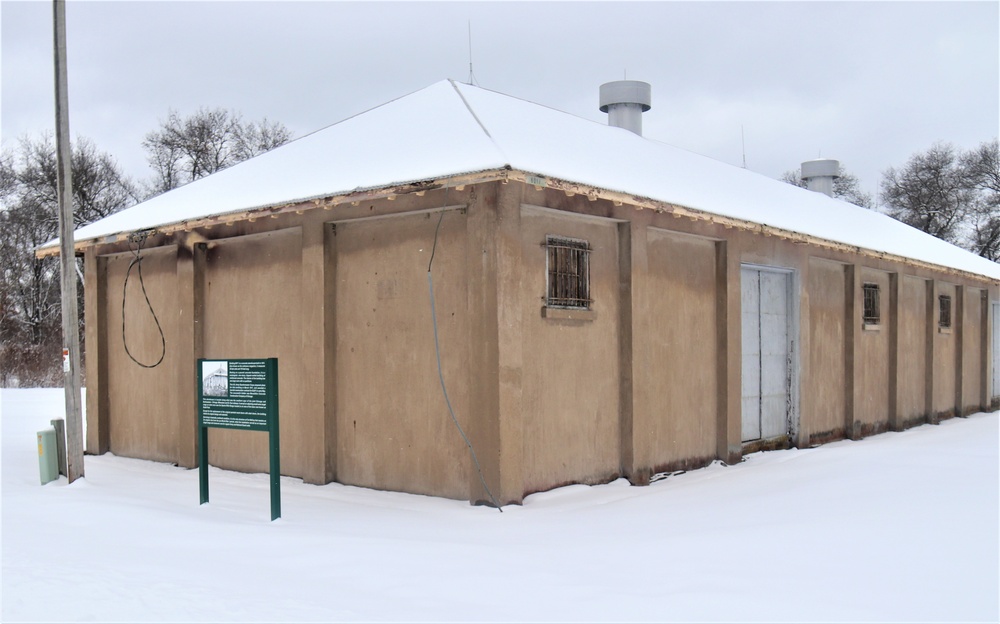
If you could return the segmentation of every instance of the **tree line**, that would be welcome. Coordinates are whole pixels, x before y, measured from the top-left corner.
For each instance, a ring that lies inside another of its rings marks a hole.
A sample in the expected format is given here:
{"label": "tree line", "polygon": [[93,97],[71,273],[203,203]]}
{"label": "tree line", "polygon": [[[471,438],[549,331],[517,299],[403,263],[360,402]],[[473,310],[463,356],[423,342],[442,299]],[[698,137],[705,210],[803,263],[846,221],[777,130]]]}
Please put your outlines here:
{"label": "tree line", "polygon": [[[58,207],[55,144],[50,134],[35,137],[23,137],[0,152],[0,336],[0,386],[56,386],[62,384],[61,355],[62,343],[59,266],[58,257],[36,258],[33,250],[58,236]],[[186,117],[173,111],[141,140],[152,175],[139,182],[128,177],[111,155],[98,149],[88,138],[73,140],[71,159],[74,221],[77,228],[286,143],[293,135],[284,125],[266,120],[248,121],[232,110],[203,108]],[[83,340],[83,287],[78,288],[81,335]],[[78,261],[78,275],[82,278],[82,268]]]}
{"label": "tree line", "polygon": [[[833,197],[867,208],[881,210],[890,216],[915,228],[956,245],[994,262],[1000,261],[1000,149],[997,137],[969,150],[961,150],[948,143],[938,142],[926,150],[915,154],[902,166],[888,168],[883,172],[879,187],[878,204],[872,195],[861,190],[858,179],[843,168],[833,186]],[[782,177],[783,181],[800,186],[806,186],[798,171],[788,171]]]}
{"label": "tree line", "polygon": [[[62,384],[59,266],[57,257],[35,258],[34,250],[58,235],[55,146],[50,134],[35,138],[23,137],[0,153],[0,386],[56,386]],[[77,228],[144,200],[216,172],[288,142],[293,136],[283,124],[266,120],[248,121],[229,109],[202,109],[186,117],[172,111],[141,142],[152,174],[139,182],[124,174],[116,160],[83,137],[74,141],[71,159],[74,217]],[[889,167],[882,175],[878,200],[861,189],[859,179],[844,169],[834,184],[834,196],[862,207],[879,210],[910,225],[994,261],[1000,260],[1000,161],[997,138],[964,152],[947,143],[938,143],[912,156],[901,168]],[[797,171],[789,171],[781,179],[792,184],[806,186]],[[83,288],[79,288],[81,310]]]}

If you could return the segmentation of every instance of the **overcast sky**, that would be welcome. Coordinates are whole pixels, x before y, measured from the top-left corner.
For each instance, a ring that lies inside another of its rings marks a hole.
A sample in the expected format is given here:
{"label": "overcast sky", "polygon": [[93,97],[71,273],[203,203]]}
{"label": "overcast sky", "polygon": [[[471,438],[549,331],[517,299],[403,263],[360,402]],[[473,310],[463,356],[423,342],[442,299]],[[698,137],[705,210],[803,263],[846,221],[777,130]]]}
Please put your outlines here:
{"label": "overcast sky", "polygon": [[[140,180],[151,175],[140,142],[172,108],[185,116],[203,106],[239,110],[245,118],[281,121],[298,137],[447,78],[469,82],[470,42],[474,77],[477,85],[597,121],[607,121],[598,110],[598,85],[625,77],[652,83],[653,106],[643,117],[644,135],[741,167],[745,156],[747,168],[774,178],[816,157],[836,158],[874,193],[882,171],[943,140],[965,149],[1000,135],[1000,2],[443,2],[90,2],[69,0],[67,9],[70,122],[72,136],[85,136],[116,157],[126,173]],[[20,136],[36,136],[53,128],[52,5],[48,0],[2,1],[2,141],[10,149]]]}

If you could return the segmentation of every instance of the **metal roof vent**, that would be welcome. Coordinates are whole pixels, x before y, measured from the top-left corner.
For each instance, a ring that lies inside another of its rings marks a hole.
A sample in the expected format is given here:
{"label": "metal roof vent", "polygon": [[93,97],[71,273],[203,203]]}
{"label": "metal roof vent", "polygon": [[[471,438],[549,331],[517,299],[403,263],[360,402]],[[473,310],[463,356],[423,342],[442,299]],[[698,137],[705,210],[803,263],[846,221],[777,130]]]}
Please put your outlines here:
{"label": "metal roof vent", "polygon": [[600,89],[600,111],[609,113],[608,125],[623,128],[642,136],[642,113],[651,109],[651,85],[645,82],[628,80],[623,80],[601,84]]}
{"label": "metal roof vent", "polygon": [[833,184],[835,179],[839,177],[840,166],[839,161],[831,159],[816,159],[818,160],[804,161],[801,165],[801,179],[806,182],[808,190],[822,193],[831,197],[833,196]]}

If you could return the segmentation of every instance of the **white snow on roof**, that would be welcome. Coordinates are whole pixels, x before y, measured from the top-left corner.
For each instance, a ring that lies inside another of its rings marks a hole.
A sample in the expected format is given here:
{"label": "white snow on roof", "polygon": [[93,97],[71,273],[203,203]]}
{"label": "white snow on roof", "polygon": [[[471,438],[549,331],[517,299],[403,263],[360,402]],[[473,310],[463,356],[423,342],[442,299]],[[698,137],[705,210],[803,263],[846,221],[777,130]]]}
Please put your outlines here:
{"label": "white snow on roof", "polygon": [[79,241],[182,222],[205,217],[289,203],[295,201],[436,178],[446,174],[471,172],[504,167],[506,161],[447,80],[350,118],[207,177],[195,181],[78,229],[74,239]]}
{"label": "white snow on roof", "polygon": [[492,91],[446,80],[331,126],[225,170],[149,200],[77,230],[76,240],[85,240],[233,212],[504,167],[652,199],[948,267],[1000,279],[1000,266],[884,215],[616,128]]}

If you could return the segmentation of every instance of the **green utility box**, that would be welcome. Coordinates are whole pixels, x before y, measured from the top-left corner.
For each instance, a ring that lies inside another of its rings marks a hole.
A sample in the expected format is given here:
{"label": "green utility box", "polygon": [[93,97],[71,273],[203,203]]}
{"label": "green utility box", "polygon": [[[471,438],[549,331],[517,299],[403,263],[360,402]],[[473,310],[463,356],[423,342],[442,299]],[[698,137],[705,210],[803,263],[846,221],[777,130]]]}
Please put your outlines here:
{"label": "green utility box", "polygon": [[37,432],[40,478],[41,484],[44,485],[59,478],[56,432],[54,428],[50,428]]}
{"label": "green utility box", "polygon": [[56,436],[56,443],[58,463],[58,471],[60,475],[68,477],[66,448],[65,423],[64,419],[54,419],[49,422],[54,428]]}

